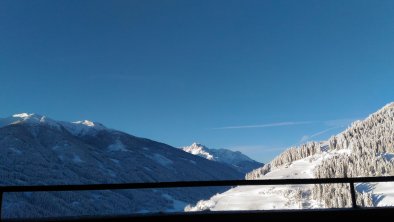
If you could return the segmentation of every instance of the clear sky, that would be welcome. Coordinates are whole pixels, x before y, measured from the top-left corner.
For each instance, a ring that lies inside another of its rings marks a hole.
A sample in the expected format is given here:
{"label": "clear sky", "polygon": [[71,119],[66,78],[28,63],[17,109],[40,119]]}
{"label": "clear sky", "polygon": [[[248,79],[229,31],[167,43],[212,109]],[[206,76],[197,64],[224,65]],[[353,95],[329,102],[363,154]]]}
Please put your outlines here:
{"label": "clear sky", "polygon": [[0,0],[0,117],[22,112],[37,113],[56,119],[69,121],[89,119],[137,136],[145,137],[177,146],[184,146],[196,141],[213,148],[227,148],[240,150],[258,160],[267,162],[287,147],[309,140],[321,140],[341,131],[353,120],[363,118],[394,99],[394,1],[334,0],[330,1],[276,0],[141,0],[137,1],[63,0]]}

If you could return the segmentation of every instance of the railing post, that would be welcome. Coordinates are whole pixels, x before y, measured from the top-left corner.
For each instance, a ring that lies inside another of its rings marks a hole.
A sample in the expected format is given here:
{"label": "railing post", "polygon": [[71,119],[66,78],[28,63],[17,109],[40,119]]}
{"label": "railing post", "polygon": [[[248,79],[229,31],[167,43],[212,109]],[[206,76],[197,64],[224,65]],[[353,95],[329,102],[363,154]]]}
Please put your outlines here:
{"label": "railing post", "polygon": [[4,191],[0,190],[0,222],[2,221],[2,208],[3,196],[3,192]]}
{"label": "railing post", "polygon": [[356,195],[354,184],[354,182],[350,182],[350,188],[352,203],[352,208],[357,208]]}

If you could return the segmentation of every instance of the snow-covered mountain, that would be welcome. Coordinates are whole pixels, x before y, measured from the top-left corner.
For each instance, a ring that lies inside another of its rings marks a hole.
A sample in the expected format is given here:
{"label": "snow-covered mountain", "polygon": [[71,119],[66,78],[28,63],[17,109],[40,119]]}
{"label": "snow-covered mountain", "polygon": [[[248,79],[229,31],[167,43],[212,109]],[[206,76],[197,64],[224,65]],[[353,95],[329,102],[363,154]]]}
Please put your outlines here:
{"label": "snow-covered mountain", "polygon": [[253,170],[263,166],[263,164],[251,159],[247,156],[238,151],[234,151],[226,149],[211,149],[201,144],[193,143],[192,145],[181,148],[186,152],[191,153],[191,154],[200,156],[209,160],[217,161],[226,164],[240,172],[245,174]]}
{"label": "snow-covered mountain", "polygon": [[[68,184],[86,184],[105,183],[207,180],[240,179],[245,175],[224,164],[187,153],[177,148],[147,139],[137,137],[115,130],[107,128],[101,124],[85,120],[71,123],[53,120],[41,115],[23,113],[0,119],[0,185]],[[161,189],[130,191],[116,191],[29,193],[4,193],[3,218],[24,217],[119,214],[128,214],[133,212],[160,211],[172,211],[181,210],[189,203],[193,203],[225,189],[221,188],[190,188],[186,189]]]}
{"label": "snow-covered mountain", "polygon": [[62,128],[66,129],[70,133],[76,136],[82,136],[90,134],[90,135],[94,135],[103,130],[110,131],[112,130],[107,128],[99,123],[94,122],[87,120],[72,122],[56,121],[41,115],[35,114],[22,113],[20,114],[15,114],[10,117],[6,118],[0,118],[0,127],[6,126],[8,125],[23,124],[31,126],[44,125],[51,128],[60,130]]}
{"label": "snow-covered mountain", "polygon": [[[390,103],[364,120],[354,122],[348,129],[326,141],[318,142],[310,142],[297,147],[290,148],[282,153],[265,166],[252,171],[246,175],[246,179],[298,178],[321,178],[344,177],[377,176],[394,176],[394,103]],[[223,193],[215,195],[208,200],[202,200],[197,205],[185,207],[185,211],[216,210],[250,210],[273,209],[293,209],[326,207],[331,208],[351,206],[351,199],[348,184],[325,184],[323,185],[294,185],[272,186],[242,186],[231,189]],[[357,203],[362,206],[394,206],[394,183],[361,183],[356,185],[357,197]]]}

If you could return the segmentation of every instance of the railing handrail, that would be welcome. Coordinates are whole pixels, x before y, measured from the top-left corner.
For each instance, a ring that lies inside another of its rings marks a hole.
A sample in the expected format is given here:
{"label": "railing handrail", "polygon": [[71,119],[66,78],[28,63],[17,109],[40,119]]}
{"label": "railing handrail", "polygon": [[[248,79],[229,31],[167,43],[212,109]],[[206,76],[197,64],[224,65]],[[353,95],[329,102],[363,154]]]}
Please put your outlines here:
{"label": "railing handrail", "polygon": [[10,192],[39,192],[62,191],[82,191],[105,190],[132,189],[170,188],[199,187],[230,186],[262,185],[284,185],[317,184],[347,183],[350,185],[350,189],[352,200],[352,207],[356,209],[356,193],[354,187],[354,183],[383,182],[394,182],[394,176],[381,176],[379,177],[363,177],[341,178],[318,178],[296,179],[282,179],[250,180],[229,180],[207,181],[185,181],[163,182],[133,183],[123,183],[101,184],[83,184],[61,185],[34,185],[22,186],[24,185],[16,186],[0,186],[0,222],[1,220],[1,214],[3,193]]}
{"label": "railing handrail", "polygon": [[166,188],[202,187],[225,186],[235,186],[258,185],[285,185],[308,184],[320,184],[343,183],[353,183],[376,182],[394,182],[394,176],[366,177],[342,178],[317,178],[295,179],[287,179],[243,180],[229,180],[207,181],[184,181],[162,182],[134,183],[119,183],[97,184],[81,184],[59,185],[30,185],[26,186],[22,185],[12,186],[0,186],[0,192],[36,192],[43,191],[41,192],[52,191],[77,191],[100,190],[134,189]]}

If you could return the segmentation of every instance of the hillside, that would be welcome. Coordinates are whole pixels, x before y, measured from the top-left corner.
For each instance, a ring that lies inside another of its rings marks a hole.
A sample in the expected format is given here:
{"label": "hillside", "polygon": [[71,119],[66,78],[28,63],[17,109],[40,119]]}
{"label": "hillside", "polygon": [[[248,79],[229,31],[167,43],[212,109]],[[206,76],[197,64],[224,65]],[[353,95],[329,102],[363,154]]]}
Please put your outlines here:
{"label": "hillside", "polygon": [[[348,129],[326,141],[318,142],[310,142],[297,147],[290,148],[279,155],[268,164],[247,174],[246,179],[295,178],[322,178],[345,177],[378,176],[388,176],[394,175],[394,103],[390,103],[364,120],[354,122]],[[187,206],[186,211],[211,210],[241,210],[274,209],[315,208],[326,207],[330,208],[343,207],[349,207],[351,199],[348,186],[341,184],[321,185],[279,186],[251,187],[236,187],[224,193],[216,195],[205,201],[200,201],[196,206]],[[394,183],[356,183],[357,199],[358,204],[362,206],[386,206],[394,204]]]}
{"label": "hillside", "polygon": [[[207,160],[162,143],[143,138],[136,137],[119,131],[107,128],[101,124],[89,121],[80,121],[72,123],[53,120],[44,116],[29,114],[18,114],[8,118],[0,119],[0,185],[68,184],[84,184],[107,183],[207,180],[240,179],[243,175],[232,168],[218,162]],[[109,191],[54,193],[26,193],[18,194],[8,193],[4,194],[3,217],[7,218],[20,217],[82,215],[123,214],[134,212],[163,211],[172,211],[181,210],[187,204],[210,196],[225,188],[211,188],[195,189],[142,190],[136,191]]]}

